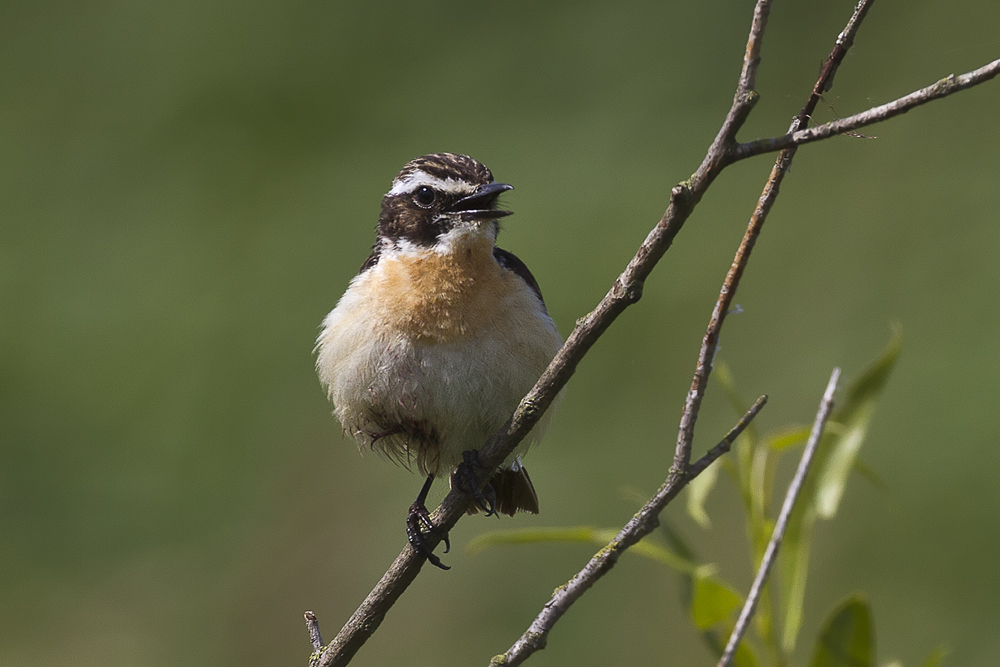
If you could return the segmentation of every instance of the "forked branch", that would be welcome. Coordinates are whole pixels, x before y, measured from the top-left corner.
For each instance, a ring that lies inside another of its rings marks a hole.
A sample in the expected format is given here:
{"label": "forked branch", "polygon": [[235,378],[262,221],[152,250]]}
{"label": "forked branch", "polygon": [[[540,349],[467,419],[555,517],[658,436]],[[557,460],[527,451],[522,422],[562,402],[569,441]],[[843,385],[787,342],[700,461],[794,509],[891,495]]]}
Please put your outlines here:
{"label": "forked branch", "polygon": [[732,444],[767,402],[767,395],[760,397],[740,420],[721,441],[687,469],[684,474],[672,475],[643,507],[619,532],[613,541],[592,557],[585,567],[566,584],[558,588],[531,625],[507,652],[492,659],[490,665],[512,667],[521,664],[535,652],[545,647],[549,631],[570,607],[578,599],[602,576],[613,567],[622,553],[658,527],[660,514],[665,506],[679,494],[687,484],[718,458],[730,450]]}
{"label": "forked branch", "polygon": [[[721,289],[701,346],[695,373],[682,413],[673,463],[665,484],[637,517],[648,509],[656,511],[655,520],[673,496],[659,504],[663,489],[685,484],[701,461],[689,467],[695,424],[711,371],[722,327],[759,234],[778,193],[778,187],[791,164],[796,148],[792,147],[781,152],[773,168]],[[565,587],[559,588],[528,630],[506,655],[494,657],[494,664],[518,664],[532,652],[544,647],[548,631],[571,604],[611,567],[595,567],[595,561],[601,561],[606,553],[615,555],[639,540],[625,541],[622,534],[635,532],[634,520],[629,522],[616,539],[600,552]],[[805,127],[823,91],[830,90],[836,72],[873,0],[862,0],[837,40],[803,109],[793,122],[792,129]],[[567,588],[581,591],[564,603],[556,603],[557,598],[567,597]],[[549,611],[554,607],[565,607],[557,616]],[[712,146],[721,145],[719,140]]]}
{"label": "forked branch", "polygon": [[[727,165],[757,154],[781,150],[718,301],[699,355],[698,367],[682,416],[673,463],[665,487],[680,489],[701,461],[689,467],[695,424],[721,328],[747,259],[797,146],[871,124],[990,79],[1000,71],[1000,60],[960,77],[951,77],[899,100],[810,130],[803,129],[822,94],[832,86],[833,75],[851,44],[858,26],[874,0],[862,0],[822,71],[810,99],[785,136],[739,144],[735,138],[757,100],[755,81],[771,0],[757,0],[740,78],[731,108],[719,132],[698,169],[689,179],[673,188],[666,211],[598,306],[578,323],[550,365],[502,429],[479,452],[483,465],[480,484],[532,429],[596,341],[627,307],[640,300],[645,280],[665,253],[712,182]],[[310,660],[312,666],[327,667],[346,665],[379,625],[389,609],[419,573],[424,561],[407,544],[362,604],[332,642]],[[448,532],[464,514],[470,498],[455,489],[449,493],[431,516],[439,536]],[[433,548],[440,540],[434,535],[427,535],[428,545]],[[319,633],[314,618],[309,627]]]}
{"label": "forked branch", "polygon": [[892,118],[919,106],[969,88],[989,80],[1000,74],[1000,58],[980,68],[957,76],[952,74],[926,87],[887,103],[847,117],[807,129],[794,130],[780,137],[755,140],[737,145],[729,155],[733,162],[760,154],[802,145],[849,132]]}

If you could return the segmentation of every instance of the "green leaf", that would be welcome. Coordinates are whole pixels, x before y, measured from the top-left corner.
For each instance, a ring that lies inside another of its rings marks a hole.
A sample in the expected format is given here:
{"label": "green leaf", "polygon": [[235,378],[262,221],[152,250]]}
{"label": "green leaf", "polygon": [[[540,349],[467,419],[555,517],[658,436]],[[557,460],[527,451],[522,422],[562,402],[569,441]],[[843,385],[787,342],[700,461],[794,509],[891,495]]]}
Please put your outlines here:
{"label": "green leaf", "polygon": [[693,597],[690,609],[691,617],[696,627],[703,631],[728,620],[733,611],[741,606],[744,599],[728,585],[713,577],[696,577]]}
{"label": "green leaf", "polygon": [[[667,548],[648,540],[642,540],[631,547],[629,551],[666,565],[679,572],[695,575],[706,575],[715,571],[717,567],[713,564],[699,565],[683,558]],[[607,540],[599,543],[605,544],[611,541]],[[615,536],[618,531],[614,531]]]}
{"label": "green leaf", "polygon": [[939,646],[933,650],[924,661],[920,667],[940,667],[949,651],[946,646]]}
{"label": "green leaf", "polygon": [[815,495],[815,500],[819,517],[825,519],[833,518],[836,514],[846,486],[847,480],[867,432],[870,421],[874,411],[874,402],[870,402],[855,413],[856,419],[848,426],[846,435],[834,440],[820,473]]}
{"label": "green leaf", "polygon": [[782,648],[786,654],[791,654],[795,647],[803,618],[804,602],[812,533],[816,518],[816,514],[812,504],[803,498],[793,509],[792,515],[789,521],[779,554],[778,568],[781,578],[780,594],[784,620],[782,627]]}
{"label": "green leaf", "polygon": [[815,496],[818,514],[821,518],[828,519],[835,516],[844,492],[848,476],[853,468],[858,453],[867,433],[875,407],[875,402],[889,377],[902,349],[902,337],[898,327],[894,327],[893,336],[880,357],[849,388],[842,406],[833,416],[833,420],[844,426],[844,432],[836,438],[826,457],[822,467]]}
{"label": "green leaf", "polygon": [[734,658],[735,667],[757,667],[759,664],[755,654],[751,648],[745,641],[741,641],[737,648]]}
{"label": "green leaf", "polygon": [[694,550],[666,517],[662,517],[660,528],[667,542],[668,548],[684,559],[695,563],[698,559]]}
{"label": "green leaf", "polygon": [[[751,530],[754,528],[754,517],[758,516],[760,512],[755,512],[752,473],[754,456],[761,443],[756,428],[756,424],[752,422],[734,444],[732,457],[727,457],[724,464],[735,462],[735,477],[747,512],[751,519]],[[713,366],[713,377],[717,381],[737,416],[742,417],[749,407],[736,390],[735,381],[727,365],[722,362],[716,362]],[[732,466],[726,466],[728,470],[732,471]]]}
{"label": "green leaf", "polygon": [[752,532],[757,536],[757,547],[754,553],[754,567],[758,566],[763,558],[764,551],[773,531],[774,520],[770,514],[771,500],[774,483],[774,474],[780,453],[765,447],[758,447],[754,453],[752,459],[750,482],[751,497],[752,503],[749,519]]}
{"label": "green leaf", "polygon": [[898,324],[894,324],[891,339],[879,358],[852,384],[846,393],[845,400],[835,415],[836,421],[847,422],[846,417],[865,403],[879,395],[890,375],[902,349],[902,332]]}
{"label": "green leaf", "polygon": [[[467,549],[474,554],[493,546],[504,544],[524,544],[554,542],[570,542],[595,544],[603,547],[613,541],[619,532],[615,529],[597,529],[587,526],[562,528],[556,527],[543,527],[496,531],[482,534],[470,540]],[[707,576],[716,570],[713,564],[699,565],[662,545],[650,540],[643,540],[630,547],[629,551],[666,565],[680,572],[691,575]]]}
{"label": "green leaf", "polygon": [[705,503],[710,492],[714,487],[718,478],[720,467],[716,465],[710,465],[700,474],[686,485],[688,490],[686,508],[688,513],[702,528],[707,529],[711,527],[711,521],[705,509]]}
{"label": "green leaf", "polygon": [[[669,520],[664,518],[661,523],[660,530],[663,534],[668,548],[685,560],[696,563],[698,559],[695,552],[678,531],[674,529]],[[680,600],[684,609],[689,609],[693,598],[694,582],[694,573],[679,572],[681,582],[680,593]],[[706,576],[711,573],[705,572]]]}
{"label": "green leaf", "polygon": [[[741,417],[746,413],[750,406],[740,395],[736,388],[736,384],[728,365],[720,361],[713,365],[714,378],[719,384],[723,392],[730,404],[736,416]],[[752,423],[747,430],[753,429]],[[755,434],[753,439],[756,439]]]}
{"label": "green leaf", "polygon": [[[693,608],[698,583],[711,577],[717,584],[737,595],[731,586],[714,577],[715,573],[714,565],[699,566],[698,571],[691,573],[681,572],[681,600],[693,619],[695,612]],[[734,622],[726,621],[720,625],[699,632],[711,650],[717,657],[721,657],[724,646],[734,627]],[[669,521],[664,520],[661,527],[670,549],[685,559],[693,562],[697,560],[696,554],[679,533],[671,525]],[[752,647],[745,641],[738,646],[734,659],[735,667],[758,667],[759,663]],[[699,617],[707,618],[707,614],[699,610]],[[705,606],[705,600],[703,596],[698,605]]]}
{"label": "green leaf", "polygon": [[880,491],[888,494],[888,487],[879,475],[865,463],[857,458],[854,463],[854,471]]}
{"label": "green leaf", "polygon": [[824,625],[817,643],[811,667],[870,667],[874,662],[874,640],[869,606],[865,600],[859,596],[853,596],[836,608]]}
{"label": "green leaf", "polygon": [[804,444],[808,438],[811,430],[811,426],[791,426],[770,434],[764,439],[764,445],[771,449],[780,451],[787,448]]}
{"label": "green leaf", "polygon": [[590,543],[594,541],[595,528],[587,526],[560,528],[552,527],[530,528],[489,532],[477,536],[470,541],[467,548],[473,554],[480,552],[488,547],[504,544],[524,544],[544,542],[583,542]]}
{"label": "green leaf", "polygon": [[781,608],[784,619],[782,626],[782,648],[789,654],[793,651],[801,628],[812,533],[817,518],[830,518],[835,515],[840,503],[850,471],[856,468],[858,450],[864,439],[873,413],[875,401],[886,382],[901,351],[902,338],[898,327],[894,327],[892,337],[881,355],[847,390],[839,408],[834,414],[817,452],[813,471],[807,477],[799,501],[793,511],[783,543],[778,566],[780,581]]}

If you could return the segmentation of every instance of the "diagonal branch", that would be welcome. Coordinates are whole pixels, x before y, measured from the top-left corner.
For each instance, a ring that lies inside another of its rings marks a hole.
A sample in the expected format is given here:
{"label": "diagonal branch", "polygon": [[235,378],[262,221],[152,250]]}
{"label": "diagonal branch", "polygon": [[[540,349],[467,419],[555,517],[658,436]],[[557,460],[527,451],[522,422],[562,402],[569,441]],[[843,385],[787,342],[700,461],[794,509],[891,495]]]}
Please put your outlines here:
{"label": "diagonal branch", "polygon": [[[735,135],[742,126],[759,96],[754,89],[763,36],[770,10],[770,2],[757,2],[744,58],[743,69],[731,109],[718,134],[692,181],[710,183],[724,166],[728,155],[736,145]],[[688,393],[681,419],[671,472],[672,477],[686,471],[690,461],[695,425],[717,345],[718,336],[732,297],[724,286],[704,339],[691,389]],[[734,277],[737,284],[742,273],[741,267]],[[740,255],[731,267],[736,269]],[[746,251],[748,259],[752,241]],[[726,276],[728,285],[731,276]]]}
{"label": "diagonal branch", "polygon": [[796,472],[788,489],[777,521],[760,566],[740,615],[717,667],[728,667],[734,656],[739,643],[748,628],[757,604],[777,555],[791,514],[808,472],[834,403],[834,396],[840,376],[840,368],[835,368],[832,373],[813,424],[812,430]]}
{"label": "diagonal branch", "polygon": [[514,667],[521,664],[535,652],[545,647],[549,631],[571,606],[600,578],[614,566],[621,554],[655,529],[659,524],[659,516],[663,509],[689,482],[730,449],[731,445],[767,402],[767,395],[760,397],[720,443],[707,452],[683,474],[670,477],[634,517],[619,531],[614,540],[592,557],[580,572],[564,585],[558,588],[529,627],[507,652],[491,659],[490,667]]}

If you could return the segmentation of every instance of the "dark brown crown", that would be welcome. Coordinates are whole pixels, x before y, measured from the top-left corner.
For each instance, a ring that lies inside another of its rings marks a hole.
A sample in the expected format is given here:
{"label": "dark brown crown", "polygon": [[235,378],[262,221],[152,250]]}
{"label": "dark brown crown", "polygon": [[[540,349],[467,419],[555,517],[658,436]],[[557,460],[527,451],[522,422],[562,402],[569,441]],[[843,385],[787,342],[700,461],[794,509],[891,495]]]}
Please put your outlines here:
{"label": "dark brown crown", "polygon": [[393,181],[394,185],[418,171],[422,171],[433,177],[443,180],[452,179],[465,181],[476,186],[494,181],[491,171],[484,165],[475,159],[465,155],[452,153],[435,153],[416,158],[407,163]]}

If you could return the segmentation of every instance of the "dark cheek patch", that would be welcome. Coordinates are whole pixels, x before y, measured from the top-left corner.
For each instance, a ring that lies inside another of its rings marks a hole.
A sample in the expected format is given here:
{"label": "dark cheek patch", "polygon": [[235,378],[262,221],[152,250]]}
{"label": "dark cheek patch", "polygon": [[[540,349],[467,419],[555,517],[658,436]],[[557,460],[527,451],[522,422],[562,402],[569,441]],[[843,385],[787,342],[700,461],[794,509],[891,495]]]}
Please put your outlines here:
{"label": "dark cheek patch", "polygon": [[438,218],[437,205],[431,209],[422,209],[412,205],[408,194],[384,198],[378,228],[379,235],[392,241],[404,239],[420,246],[430,247],[436,243],[438,236],[448,231],[450,227],[448,219]]}

